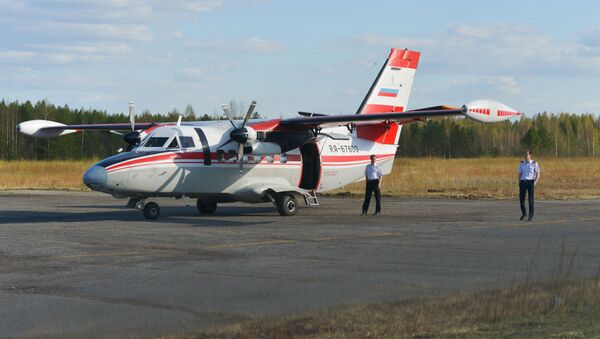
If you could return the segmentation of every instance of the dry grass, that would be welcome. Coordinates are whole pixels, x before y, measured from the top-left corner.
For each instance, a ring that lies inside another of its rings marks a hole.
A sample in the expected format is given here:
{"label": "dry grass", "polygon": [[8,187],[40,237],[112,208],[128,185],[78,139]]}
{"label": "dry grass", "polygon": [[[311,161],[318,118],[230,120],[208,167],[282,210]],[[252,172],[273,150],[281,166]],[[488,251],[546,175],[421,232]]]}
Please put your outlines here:
{"label": "dry grass", "polygon": [[292,316],[267,319],[244,319],[235,324],[210,330],[202,333],[190,334],[187,338],[362,338],[370,337],[379,338],[423,337],[432,338],[464,337],[471,338],[488,338],[511,337],[520,338],[579,337],[583,338],[600,337],[600,275],[594,278],[576,279],[574,275],[576,252],[567,255],[563,242],[561,254],[550,277],[544,280],[540,277],[533,279],[531,274],[539,248],[539,243],[530,262],[527,276],[523,284],[472,294],[462,294],[402,302],[393,302],[368,305],[354,305],[313,312]]}
{"label": "dry grass", "polygon": [[82,181],[82,174],[97,160],[85,160],[81,161],[0,161],[0,189],[44,189],[87,190]]}
{"label": "dry grass", "polygon": [[371,305],[356,305],[281,318],[246,321],[200,333],[191,334],[184,338],[396,338],[416,337],[439,338],[457,337],[464,338],[489,338],[510,337],[521,338],[576,337],[587,338],[600,336],[600,300],[599,296],[600,284],[597,279],[565,281],[558,287],[556,282],[541,284],[531,284],[467,295],[463,294],[433,299]]}
{"label": "dry grass", "polygon": [[[441,197],[452,198],[480,198],[515,199],[517,192],[516,169],[520,158],[443,159],[437,158],[398,158],[392,173],[384,178],[383,194],[393,196]],[[600,159],[580,158],[538,159],[542,169],[542,176],[536,192],[537,197],[551,199],[591,199],[600,198]],[[86,169],[93,164],[95,160],[75,161],[0,161],[0,189],[57,189],[86,190],[81,178]],[[349,185],[331,193],[336,194],[364,194],[364,182]]]}
{"label": "dry grass", "polygon": [[[394,196],[444,197],[455,198],[480,198],[513,199],[518,195],[517,168],[520,158],[488,158],[466,159],[416,158],[400,158],[395,160],[394,168],[391,174],[384,177],[382,190],[382,194]],[[593,199],[600,198],[600,159],[586,158],[542,158],[537,160],[540,164],[542,172],[539,184],[536,188],[536,197],[551,199]],[[349,185],[332,193],[335,194],[353,194],[360,195],[364,194],[364,182]]]}

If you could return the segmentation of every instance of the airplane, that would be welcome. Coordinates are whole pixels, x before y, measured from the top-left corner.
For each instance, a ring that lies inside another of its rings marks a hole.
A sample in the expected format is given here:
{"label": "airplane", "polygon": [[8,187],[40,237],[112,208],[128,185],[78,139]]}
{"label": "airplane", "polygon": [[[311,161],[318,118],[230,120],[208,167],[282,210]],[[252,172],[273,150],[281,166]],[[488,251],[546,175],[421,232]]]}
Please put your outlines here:
{"label": "airplane", "polygon": [[127,150],[99,161],[84,173],[83,182],[92,190],[106,193],[118,198],[129,198],[127,206],[141,210],[146,219],[158,219],[161,207],[151,198],[166,197],[196,199],[196,207],[201,214],[210,214],[216,211],[217,204],[239,201],[249,203],[272,202],[281,216],[294,216],[297,212],[300,200],[309,206],[318,205],[317,192],[327,192],[364,179],[364,170],[371,155],[375,155],[384,175],[391,173],[402,125],[437,117],[462,116],[484,123],[500,122],[522,114],[518,111],[494,100],[475,100],[460,107],[436,106],[411,110],[406,110],[421,52],[393,48],[355,114],[330,115],[301,112],[297,118],[251,119],[257,101],[252,102],[243,120],[236,120],[227,106],[222,107],[229,120],[188,122],[180,122],[150,123],[135,122],[135,107],[130,101],[129,110],[130,122],[117,124],[90,124],[68,125],[46,120],[30,120],[17,125],[18,131],[30,136],[43,138],[60,136],[84,130],[100,130],[123,134],[123,139],[129,146]]}

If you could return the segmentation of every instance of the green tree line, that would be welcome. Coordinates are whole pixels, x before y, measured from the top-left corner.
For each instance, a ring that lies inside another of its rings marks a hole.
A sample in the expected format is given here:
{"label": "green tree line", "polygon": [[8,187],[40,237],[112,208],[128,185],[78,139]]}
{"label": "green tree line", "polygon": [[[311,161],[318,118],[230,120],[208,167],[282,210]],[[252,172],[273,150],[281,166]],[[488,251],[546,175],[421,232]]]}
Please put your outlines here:
{"label": "green tree line", "polygon": [[[409,157],[433,156],[450,158],[455,157],[503,156],[519,155],[524,148],[530,148],[538,155],[562,157],[580,156],[591,157],[598,156],[600,143],[600,119],[590,114],[583,115],[564,113],[557,114],[541,113],[531,118],[525,117],[515,121],[492,124],[483,124],[462,118],[433,119],[423,123],[412,123],[404,126],[399,143],[398,155]],[[15,127],[19,122],[36,119],[50,120],[68,124],[103,123],[129,122],[127,113],[109,114],[105,111],[93,109],[74,109],[67,106],[57,106],[42,100],[34,104],[29,101],[21,102],[16,101],[8,102],[1,100],[0,105],[0,160],[29,159],[73,159],[102,158],[115,153],[117,149],[126,146],[121,136],[106,132],[90,131],[72,134],[56,138],[34,138],[18,133]],[[161,122],[176,121],[180,114],[177,108],[165,114],[152,114],[146,111],[136,116],[136,122]],[[212,115],[205,114],[197,116],[191,105],[187,105],[183,113],[183,121],[222,119],[215,111]],[[237,103],[232,100],[230,106],[235,115],[242,116],[247,108],[243,103]],[[261,116],[256,113],[254,118]]]}
{"label": "green tree line", "polygon": [[574,114],[566,113],[552,114],[545,112],[531,117],[523,117],[517,120],[491,124],[483,124],[464,118],[450,118],[430,120],[424,123],[412,123],[403,127],[399,143],[398,155],[408,157],[421,157],[428,156],[452,158],[490,156],[511,156],[520,155],[524,149],[531,149],[535,155],[561,157],[598,157],[600,142],[600,119],[591,114]]}

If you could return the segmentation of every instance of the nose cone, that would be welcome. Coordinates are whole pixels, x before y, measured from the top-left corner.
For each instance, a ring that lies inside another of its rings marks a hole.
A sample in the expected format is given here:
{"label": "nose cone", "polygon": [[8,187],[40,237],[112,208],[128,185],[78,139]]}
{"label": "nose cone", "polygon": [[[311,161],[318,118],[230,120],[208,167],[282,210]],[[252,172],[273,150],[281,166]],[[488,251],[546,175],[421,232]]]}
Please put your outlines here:
{"label": "nose cone", "polygon": [[90,189],[95,190],[101,191],[106,185],[107,181],[107,172],[105,168],[101,166],[95,165],[86,171],[83,177],[84,182]]}

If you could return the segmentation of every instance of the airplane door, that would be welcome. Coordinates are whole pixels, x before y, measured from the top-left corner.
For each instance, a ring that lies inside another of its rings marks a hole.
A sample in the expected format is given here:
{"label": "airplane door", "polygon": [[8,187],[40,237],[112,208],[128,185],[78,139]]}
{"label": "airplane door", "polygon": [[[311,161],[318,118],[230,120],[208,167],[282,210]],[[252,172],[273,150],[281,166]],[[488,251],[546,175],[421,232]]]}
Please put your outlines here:
{"label": "airplane door", "polygon": [[302,170],[300,184],[300,188],[311,190],[316,189],[319,183],[321,174],[321,163],[320,158],[319,149],[316,143],[308,143],[301,146],[300,148],[302,159]]}

